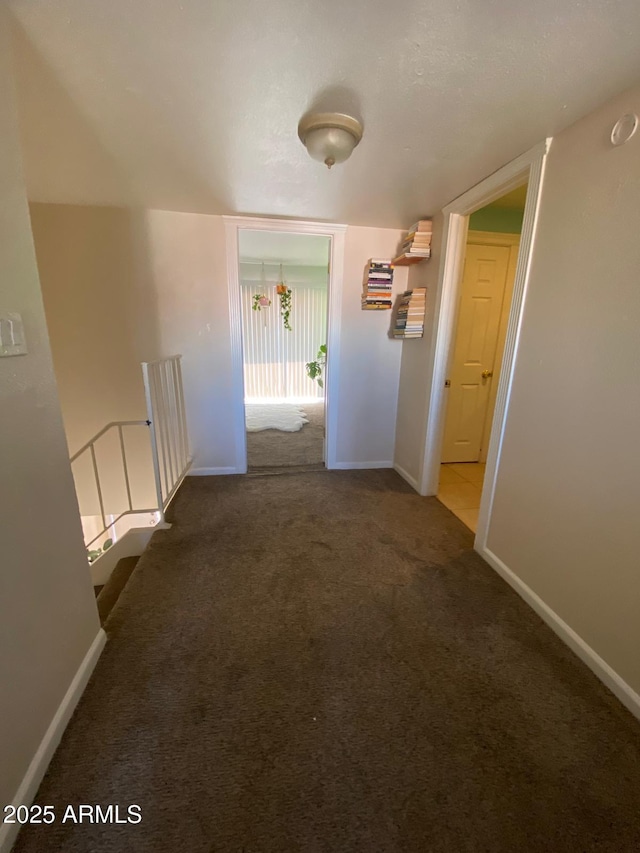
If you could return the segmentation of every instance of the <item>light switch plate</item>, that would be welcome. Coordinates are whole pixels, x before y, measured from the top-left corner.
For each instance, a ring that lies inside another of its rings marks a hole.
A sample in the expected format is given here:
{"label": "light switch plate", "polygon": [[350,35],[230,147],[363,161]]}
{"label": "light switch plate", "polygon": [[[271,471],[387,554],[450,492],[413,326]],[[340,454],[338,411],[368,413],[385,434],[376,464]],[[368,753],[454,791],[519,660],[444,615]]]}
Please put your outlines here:
{"label": "light switch plate", "polygon": [[27,354],[27,349],[22,320],[20,313],[10,312],[0,313],[0,357],[9,357]]}

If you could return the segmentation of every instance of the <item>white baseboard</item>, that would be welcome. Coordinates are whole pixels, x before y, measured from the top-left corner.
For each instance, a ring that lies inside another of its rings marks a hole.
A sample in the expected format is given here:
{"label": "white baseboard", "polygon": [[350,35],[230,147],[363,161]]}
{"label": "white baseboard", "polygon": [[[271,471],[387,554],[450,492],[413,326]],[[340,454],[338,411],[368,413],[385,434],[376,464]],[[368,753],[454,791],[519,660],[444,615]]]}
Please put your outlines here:
{"label": "white baseboard", "polygon": [[351,470],[370,469],[393,468],[393,461],[369,461],[367,462],[336,462],[332,467],[333,470]]}
{"label": "white baseboard", "polygon": [[477,549],[479,553],[494,569],[524,600],[587,666],[636,718],[640,719],[640,696],[559,616],[529,587],[491,551],[486,547]]}
{"label": "white baseboard", "polygon": [[400,465],[394,464],[393,467],[396,472],[417,492],[420,493],[419,485],[417,480],[411,475]]}
{"label": "white baseboard", "polygon": [[201,467],[199,468],[192,468],[189,472],[187,476],[206,476],[231,475],[241,473],[236,467]]}
{"label": "white baseboard", "polygon": [[[44,736],[13,799],[13,806],[30,805],[33,801],[49,764],[80,698],[99,658],[107,639],[104,630],[100,629],[77,671]],[[0,853],[9,853],[20,829],[20,824],[1,824],[0,829]]]}

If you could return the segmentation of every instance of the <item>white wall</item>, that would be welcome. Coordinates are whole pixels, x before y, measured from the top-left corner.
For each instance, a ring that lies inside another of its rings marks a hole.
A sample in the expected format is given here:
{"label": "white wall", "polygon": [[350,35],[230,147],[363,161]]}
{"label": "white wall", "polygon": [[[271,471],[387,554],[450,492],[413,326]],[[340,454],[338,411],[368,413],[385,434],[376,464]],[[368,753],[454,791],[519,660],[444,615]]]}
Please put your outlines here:
{"label": "white wall", "polygon": [[[195,456],[194,467],[219,470],[235,467],[235,441],[231,411],[231,360],[224,229],[222,217],[161,211],[132,211],[127,209],[35,204],[31,206],[34,234],[66,427],[72,451],[110,420],[144,417],[139,361],[182,352],[188,422]],[[343,467],[392,464],[398,383],[402,343],[389,339],[390,312],[362,312],[360,303],[365,265],[369,257],[393,257],[402,234],[398,230],[351,227],[346,232],[345,268],[342,300],[337,461]],[[406,269],[396,270],[395,291],[406,288]]]}
{"label": "white wall", "polygon": [[110,420],[145,418],[145,411],[140,362],[178,353],[183,354],[183,369],[189,430],[197,467],[226,467],[235,450],[228,415],[230,403],[230,363],[224,231],[221,217],[158,211],[135,211],[122,208],[35,204],[30,209],[64,419],[70,448],[73,452]]}
{"label": "white wall", "polygon": [[640,693],[640,451],[640,286],[640,133],[622,148],[613,148],[607,139],[614,123],[624,112],[640,112],[640,87],[608,103],[555,138],[549,154],[510,407],[487,546],[627,682]]}
{"label": "white wall", "polygon": [[440,263],[443,219],[441,214],[433,218],[432,257],[410,268],[408,287],[426,286],[427,290],[424,337],[420,339],[403,341],[399,382],[396,434],[394,454],[394,468],[418,490],[422,469],[426,436],[428,406],[431,389],[430,360],[432,356],[434,339],[434,323],[437,310],[437,288]]}
{"label": "white wall", "polygon": [[137,318],[143,316],[148,299],[154,299],[154,317],[147,318],[149,334],[155,327],[160,354],[175,352],[182,353],[185,388],[185,399],[195,467],[218,468],[228,466],[235,453],[235,441],[231,425],[230,414],[232,402],[230,332],[227,292],[224,227],[222,217],[160,211],[146,211],[150,276],[148,286],[153,295],[141,297],[136,313]]}
{"label": "white wall", "polygon": [[[622,148],[613,148],[608,140],[614,122],[627,111],[640,112],[639,87],[616,98],[557,136],[549,152],[507,423],[488,538],[488,550],[528,588],[634,691],[640,694],[640,454],[637,447],[640,434],[640,291],[638,280],[640,262],[640,133]],[[432,325],[423,341],[403,343],[395,462],[397,468],[417,481],[421,474],[431,379]],[[419,274],[428,287],[428,313],[436,309],[442,216],[434,220],[434,256]]]}
{"label": "white wall", "polygon": [[25,356],[0,359],[0,540],[2,544],[0,582],[0,805],[11,802],[47,729],[99,629],[99,624],[81,531],[53,371],[34,253],[22,174],[12,89],[4,9],[0,9],[0,282],[0,311],[11,310],[22,313],[29,351]]}
{"label": "white wall", "polygon": [[[391,311],[362,311],[361,304],[364,271],[368,260],[373,257],[392,258],[396,253],[403,231],[362,227],[350,227],[346,230],[344,276],[342,300],[339,391],[338,395],[337,464],[342,467],[391,466],[393,461],[399,377],[402,343],[389,337]],[[397,267],[394,276],[394,293],[401,293],[407,286],[407,267]]]}

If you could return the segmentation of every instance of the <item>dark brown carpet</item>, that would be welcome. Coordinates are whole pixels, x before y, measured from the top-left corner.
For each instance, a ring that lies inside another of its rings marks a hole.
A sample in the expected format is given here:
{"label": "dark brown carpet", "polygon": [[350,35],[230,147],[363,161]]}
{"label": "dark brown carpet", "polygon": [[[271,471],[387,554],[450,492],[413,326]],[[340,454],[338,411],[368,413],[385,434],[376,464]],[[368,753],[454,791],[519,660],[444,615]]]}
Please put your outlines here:
{"label": "dark brown carpet", "polygon": [[98,615],[103,626],[129,580],[139,559],[136,555],[119,560],[107,582],[100,589],[97,599]]}
{"label": "dark brown carpet", "polygon": [[324,400],[316,403],[300,404],[309,421],[297,432],[290,433],[277,430],[267,430],[247,433],[247,459],[249,470],[254,471],[272,467],[278,468],[308,466],[323,467],[324,439]]}
{"label": "dark brown carpet", "polygon": [[141,805],[141,825],[36,825],[23,830],[17,853],[176,853],[408,853],[640,851],[640,726],[472,549],[472,533],[437,500],[417,497],[392,471],[342,471],[260,477],[187,478],[175,501],[172,530],[156,532],[105,625],[111,638],[39,792],[38,803],[55,805],[59,815],[67,803]]}

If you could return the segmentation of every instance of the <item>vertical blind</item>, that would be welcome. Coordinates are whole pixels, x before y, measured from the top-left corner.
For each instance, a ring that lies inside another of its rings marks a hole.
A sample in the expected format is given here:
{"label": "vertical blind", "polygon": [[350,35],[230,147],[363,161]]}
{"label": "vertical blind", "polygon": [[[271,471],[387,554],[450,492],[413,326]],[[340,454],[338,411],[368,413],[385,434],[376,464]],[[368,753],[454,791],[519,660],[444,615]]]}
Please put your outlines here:
{"label": "vertical blind", "polygon": [[[242,280],[241,287],[245,399],[287,399],[295,401],[322,399],[323,390],[306,376],[305,364],[315,359],[320,346],[326,343],[327,313],[327,288],[300,283],[290,284],[292,290],[291,331],[285,330],[280,313],[279,301],[275,282],[262,283]],[[271,306],[258,311],[252,309],[253,296],[258,293],[267,295],[271,300]]]}

